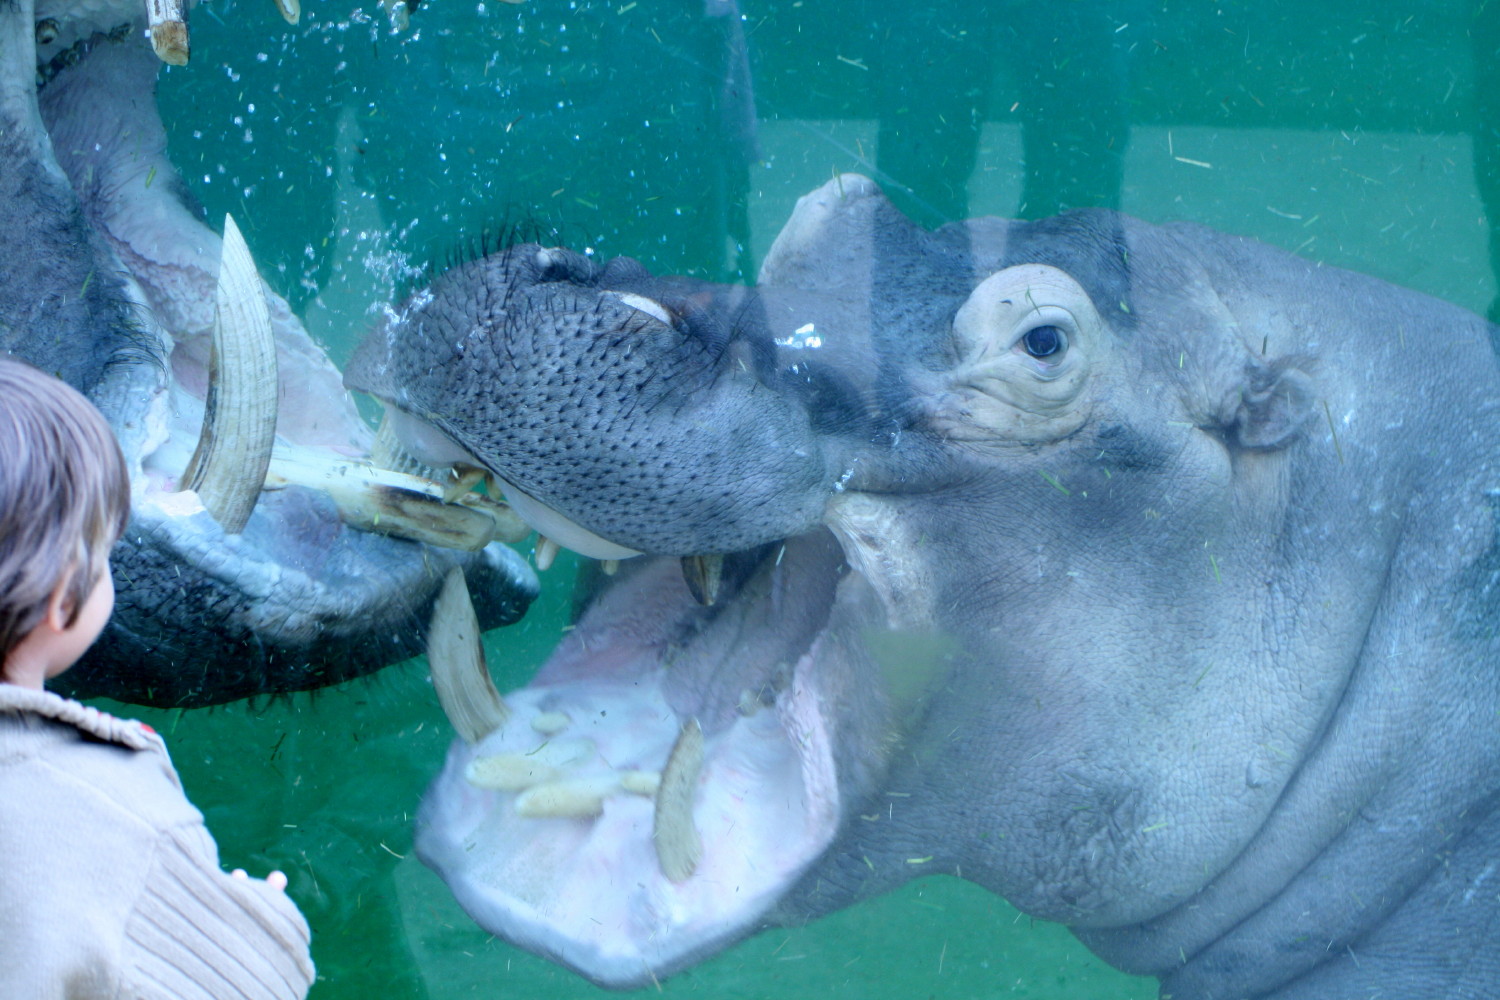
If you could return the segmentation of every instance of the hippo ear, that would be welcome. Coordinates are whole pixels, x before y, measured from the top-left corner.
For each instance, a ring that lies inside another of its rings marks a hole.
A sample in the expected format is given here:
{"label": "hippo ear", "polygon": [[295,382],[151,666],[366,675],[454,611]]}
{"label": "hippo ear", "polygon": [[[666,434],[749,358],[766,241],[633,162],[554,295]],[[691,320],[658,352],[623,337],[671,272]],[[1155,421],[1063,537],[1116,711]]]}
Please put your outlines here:
{"label": "hippo ear", "polygon": [[1237,404],[1227,422],[1226,430],[1230,439],[1245,449],[1273,449],[1286,446],[1296,439],[1313,415],[1315,407],[1315,390],[1313,380],[1306,370],[1306,358],[1282,357],[1268,363],[1257,361],[1247,365]]}

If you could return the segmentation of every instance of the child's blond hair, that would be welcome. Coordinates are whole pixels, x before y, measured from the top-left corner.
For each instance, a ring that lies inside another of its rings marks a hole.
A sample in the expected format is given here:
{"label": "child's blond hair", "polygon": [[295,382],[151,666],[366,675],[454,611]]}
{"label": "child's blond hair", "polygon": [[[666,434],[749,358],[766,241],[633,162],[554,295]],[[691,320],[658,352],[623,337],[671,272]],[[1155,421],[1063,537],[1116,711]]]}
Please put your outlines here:
{"label": "child's blond hair", "polygon": [[63,582],[71,610],[70,625],[106,567],[110,550],[123,531],[129,515],[129,481],[122,455],[113,433],[97,409],[72,387],[22,362],[0,355],[0,663],[41,622],[53,591]]}

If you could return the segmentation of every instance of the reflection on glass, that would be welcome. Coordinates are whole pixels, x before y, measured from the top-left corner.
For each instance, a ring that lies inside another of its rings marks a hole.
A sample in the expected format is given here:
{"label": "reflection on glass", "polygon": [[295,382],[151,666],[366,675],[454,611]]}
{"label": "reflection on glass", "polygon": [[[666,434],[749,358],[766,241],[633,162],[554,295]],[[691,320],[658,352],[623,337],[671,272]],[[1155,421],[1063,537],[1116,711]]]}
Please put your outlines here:
{"label": "reflection on glass", "polygon": [[[341,371],[367,336],[397,344],[428,316],[429,349],[484,365],[439,293],[527,302],[529,327],[504,328],[521,374],[417,444],[507,459],[480,493],[506,496],[563,546],[526,618],[483,638],[489,666],[520,720],[492,745],[458,748],[430,806],[495,834],[423,848],[454,870],[471,854],[510,852],[492,880],[556,919],[494,915],[489,924],[617,986],[717,995],[1122,997],[1205,990],[1236,949],[1276,949],[1284,965],[1379,963],[1415,937],[1399,919],[1368,931],[1372,899],[1405,895],[1440,850],[1453,875],[1425,892],[1468,902],[1485,889],[1483,828],[1456,848],[1437,837],[1482,823],[1494,755],[1488,511],[1490,332],[1459,312],[1334,270],[1340,267],[1496,316],[1497,22],[1493,4],[1449,2],[1401,13],[1370,5],[1069,3],[480,2],[306,10],[291,28],[267,4],[207,3],[193,17],[193,61],[158,78],[169,159],[205,219],[237,218],[265,279]],[[579,975],[479,928],[413,852],[413,820],[452,740],[419,659],[331,689],[210,710],[116,708],[162,730],[230,865],[283,869],[314,927],[319,996],[602,996]],[[594,423],[554,417],[553,386],[611,386],[617,356],[555,336],[565,315],[639,349],[637,377],[589,413],[670,451],[675,465],[603,461]],[[691,785],[689,718],[708,738],[701,851],[660,855],[649,777]],[[683,921],[605,961],[575,946],[597,926],[646,922],[601,885],[679,904]],[[564,815],[483,818],[465,812],[476,766],[502,805],[569,779]],[[397,349],[359,387],[415,414],[441,353],[401,371]],[[393,614],[369,664],[419,651],[426,607]],[[600,651],[634,664],[646,694],[595,687]],[[552,741],[574,750],[537,781],[511,774]],[[1468,924],[1416,894],[1412,910],[1473,945]],[[530,595],[519,569],[487,620],[515,617]],[[573,556],[598,541],[664,558],[600,562]],[[790,798],[798,805],[786,827],[733,810]],[[683,901],[698,864],[736,885]],[[1247,962],[1233,988],[1265,991],[1279,974]],[[1277,901],[1255,895],[1305,869],[1317,880]],[[205,368],[207,339],[173,359],[176,373]],[[178,404],[198,414],[206,377],[183,380]],[[1412,670],[1382,690],[1375,651]],[[587,844],[597,814],[635,831]],[[1380,766],[1441,801],[1424,812]],[[1193,224],[1261,241],[1296,258],[1206,234]],[[1343,832],[1396,846],[1339,851]],[[1363,755],[1337,742],[1348,727],[1369,735]],[[682,416],[710,394],[717,403],[685,431]],[[581,481],[601,498],[563,509]],[[1422,715],[1437,687],[1451,714]],[[828,670],[798,669],[814,643]],[[1399,892],[1373,876],[1406,872]]]}

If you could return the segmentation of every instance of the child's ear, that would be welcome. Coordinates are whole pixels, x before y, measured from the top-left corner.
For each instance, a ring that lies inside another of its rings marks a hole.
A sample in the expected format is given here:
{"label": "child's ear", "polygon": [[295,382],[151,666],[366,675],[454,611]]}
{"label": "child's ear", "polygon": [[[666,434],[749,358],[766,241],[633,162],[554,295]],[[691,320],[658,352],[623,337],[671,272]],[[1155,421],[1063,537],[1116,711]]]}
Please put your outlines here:
{"label": "child's ear", "polygon": [[71,576],[71,571],[59,581],[49,597],[44,617],[42,623],[55,632],[61,633],[67,630],[73,609],[71,600],[68,593]]}

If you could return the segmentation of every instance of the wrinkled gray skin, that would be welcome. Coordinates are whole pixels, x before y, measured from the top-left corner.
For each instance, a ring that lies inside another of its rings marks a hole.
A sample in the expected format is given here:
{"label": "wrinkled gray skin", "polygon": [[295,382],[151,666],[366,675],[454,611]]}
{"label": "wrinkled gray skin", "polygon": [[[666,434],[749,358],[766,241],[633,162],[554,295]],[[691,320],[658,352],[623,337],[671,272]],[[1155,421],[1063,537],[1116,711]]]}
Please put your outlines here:
{"label": "wrinkled gray skin", "polygon": [[[457,554],[344,527],[326,496],[300,487],[264,493],[244,533],[231,537],[176,484],[201,422],[220,238],[203,224],[168,160],[153,93],[158,63],[143,36],[142,5],[0,1],[0,349],[60,375],[100,406],[119,436],[133,479],[133,518],[112,557],[118,600],[110,626],[84,660],[60,680],[68,692],[160,705],[197,705],[327,685],[418,653],[435,590],[450,566],[465,564],[482,618],[493,626],[517,619],[535,594],[535,578],[513,553],[495,545],[476,555]],[[346,457],[365,453],[370,435],[340,387],[340,377],[280,298],[268,292],[281,362],[280,438]],[[34,25],[46,17],[59,27],[56,39],[38,47]]]}
{"label": "wrinkled gray skin", "polygon": [[[366,344],[347,378],[425,420],[520,489],[605,539],[655,556],[734,552],[717,605],[694,604],[672,559],[632,559],[603,584],[532,686],[508,696],[520,720],[472,747],[457,742],[418,819],[418,849],[481,924],[614,986],[637,984],[687,965],[770,922],[801,922],[931,872],[959,873],[1035,916],[1068,924],[1096,953],[1178,998],[1488,997],[1500,995],[1500,767],[1495,510],[1497,373],[1486,323],[1463,310],[1393,286],[1190,225],[1155,226],[1100,210],[1031,223],[984,218],[926,233],[910,223],[865,179],[846,176],[805,197],[766,261],[756,292],[658,281],[634,267],[520,248],[451,271]],[[616,794],[597,818],[523,819],[510,792],[474,788],[463,775],[471,759],[536,748],[525,719],[559,709],[613,767],[659,767],[682,719],[699,719],[709,758],[692,794],[704,853],[693,876],[675,883],[655,871],[649,803]],[[675,310],[670,324],[629,305],[622,290]],[[823,345],[794,348],[811,322]]]}

